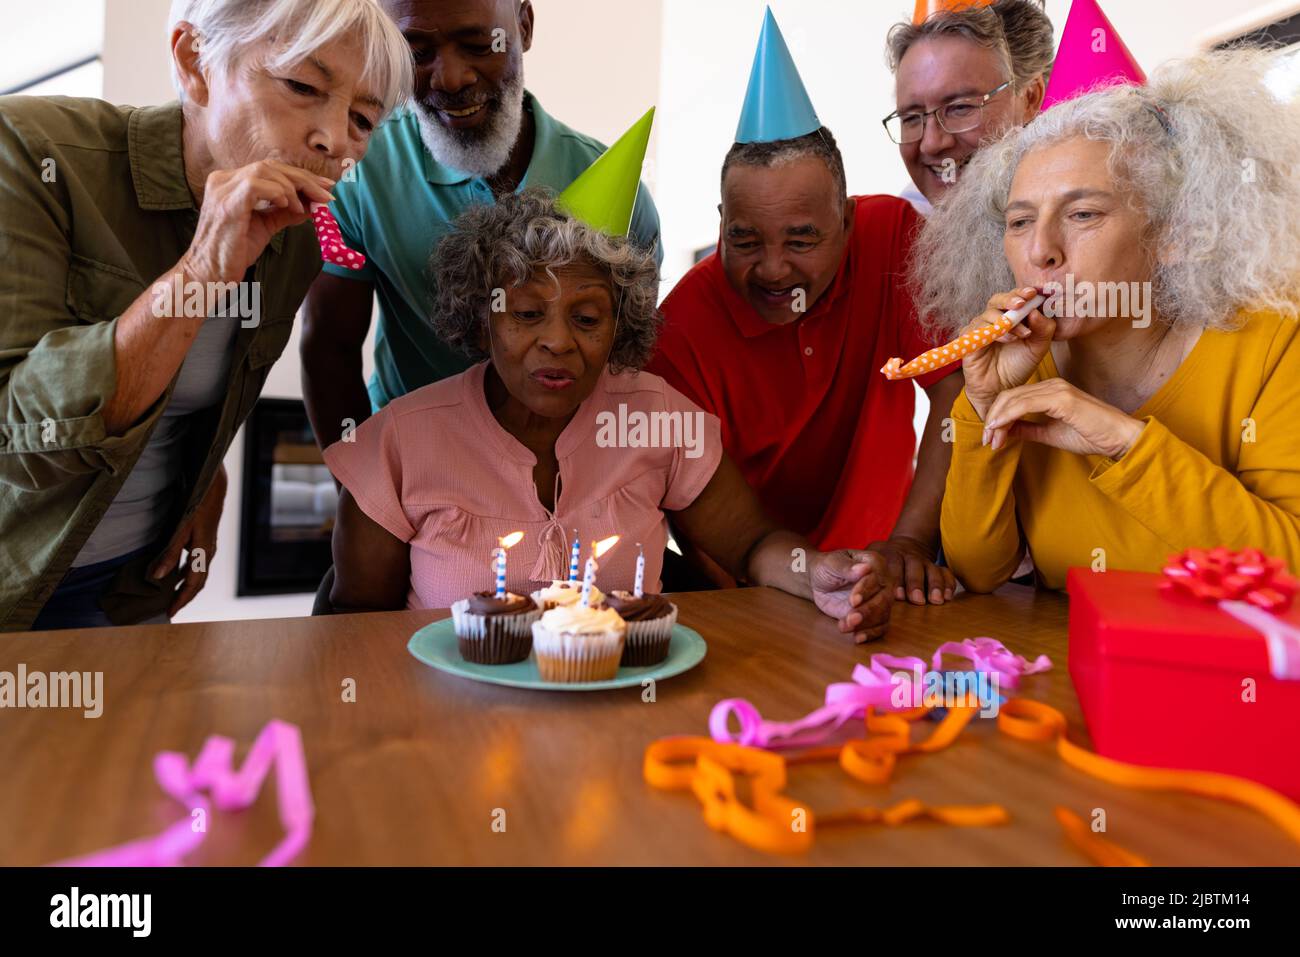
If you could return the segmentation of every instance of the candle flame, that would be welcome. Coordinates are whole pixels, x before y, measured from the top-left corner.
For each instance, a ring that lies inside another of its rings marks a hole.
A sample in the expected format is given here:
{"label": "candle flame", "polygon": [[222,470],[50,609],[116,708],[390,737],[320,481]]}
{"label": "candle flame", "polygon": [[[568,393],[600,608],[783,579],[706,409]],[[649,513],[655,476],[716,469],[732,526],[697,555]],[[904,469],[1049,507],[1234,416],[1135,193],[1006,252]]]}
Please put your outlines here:
{"label": "candle flame", "polygon": [[614,535],[602,540],[598,542],[594,542],[592,546],[592,553],[594,557],[598,558],[602,556],[619,541],[620,536]]}
{"label": "candle flame", "polygon": [[519,543],[525,535],[522,531],[517,531],[499,539],[501,547],[508,549]]}

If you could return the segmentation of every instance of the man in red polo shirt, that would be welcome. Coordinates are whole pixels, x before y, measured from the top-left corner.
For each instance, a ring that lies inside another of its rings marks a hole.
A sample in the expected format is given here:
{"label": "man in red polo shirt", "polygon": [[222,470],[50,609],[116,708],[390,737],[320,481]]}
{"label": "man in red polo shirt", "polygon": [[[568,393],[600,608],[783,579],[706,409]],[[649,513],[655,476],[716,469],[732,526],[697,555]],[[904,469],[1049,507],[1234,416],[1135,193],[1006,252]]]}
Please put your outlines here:
{"label": "man in red polo shirt", "polygon": [[913,478],[914,392],[910,382],[889,383],[877,371],[893,356],[912,357],[934,346],[919,330],[905,283],[905,265],[918,218],[908,202],[889,196],[847,196],[842,160],[828,129],[791,139],[735,144],[723,165],[720,246],[679,282],[661,306],[667,321],[649,368],[721,420],[723,444],[776,521],[809,536],[820,548],[865,547],[883,554],[897,583],[895,595],[919,604],[944,602],[956,586],[949,570],[935,566],[940,505],[951,448],[942,438],[943,423],[962,384],[958,365],[918,378],[932,403]]}

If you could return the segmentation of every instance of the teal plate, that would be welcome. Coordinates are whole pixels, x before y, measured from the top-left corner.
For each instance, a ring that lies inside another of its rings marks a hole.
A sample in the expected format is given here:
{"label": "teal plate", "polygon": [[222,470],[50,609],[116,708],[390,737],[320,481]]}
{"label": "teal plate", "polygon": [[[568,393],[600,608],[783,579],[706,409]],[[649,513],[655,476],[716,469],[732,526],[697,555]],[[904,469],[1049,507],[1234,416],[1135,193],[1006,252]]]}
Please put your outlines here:
{"label": "teal plate", "polygon": [[697,665],[705,656],[707,646],[703,638],[694,630],[679,624],[673,626],[668,657],[657,665],[640,667],[620,667],[614,678],[605,681],[574,683],[547,682],[541,679],[535,659],[532,655],[524,661],[505,665],[484,665],[464,661],[459,652],[452,619],[448,618],[419,629],[408,642],[408,649],[416,659],[441,671],[483,682],[522,688],[558,691],[587,691],[606,690],[640,685],[647,680],[662,680],[682,673]]}

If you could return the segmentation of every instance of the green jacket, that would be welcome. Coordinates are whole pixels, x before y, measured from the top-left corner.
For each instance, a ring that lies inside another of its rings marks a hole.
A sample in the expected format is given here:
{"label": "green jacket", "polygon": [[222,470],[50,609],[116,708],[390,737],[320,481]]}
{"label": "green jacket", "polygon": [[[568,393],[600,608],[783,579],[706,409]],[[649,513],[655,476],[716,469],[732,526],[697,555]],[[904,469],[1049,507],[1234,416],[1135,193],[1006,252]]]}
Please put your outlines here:
{"label": "green jacket", "polygon": [[[199,215],[185,177],[180,103],[144,108],[118,107],[90,98],[0,96],[0,631],[25,630],[38,614],[126,479],[169,400],[175,382],[125,435],[107,436],[101,413],[116,384],[114,344],[115,318],[177,263],[193,238]],[[286,345],[297,309],[322,265],[313,229],[309,223],[277,234],[256,264],[253,278],[261,284],[260,322],[237,332],[226,400],[198,416],[188,434],[173,530],[190,517],[210,485],[239,426],[250,413],[269,370]],[[124,565],[101,604],[111,621],[126,625],[167,611],[182,569],[156,582],[146,578],[155,554]]]}

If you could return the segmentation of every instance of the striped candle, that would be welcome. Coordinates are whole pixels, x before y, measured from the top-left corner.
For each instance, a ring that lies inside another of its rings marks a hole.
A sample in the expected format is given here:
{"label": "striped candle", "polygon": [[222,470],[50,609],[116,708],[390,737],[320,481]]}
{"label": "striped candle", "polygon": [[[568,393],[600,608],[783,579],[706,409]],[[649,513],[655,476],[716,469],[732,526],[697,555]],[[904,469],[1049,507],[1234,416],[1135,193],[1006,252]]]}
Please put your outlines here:
{"label": "striped candle", "polygon": [[496,558],[496,598],[499,600],[504,600],[506,596],[506,549],[503,547],[499,547],[495,550]]}
{"label": "striped candle", "polygon": [[569,582],[578,582],[578,575],[580,552],[580,541],[577,532],[575,528],[575,538],[572,543],[569,570]]}
{"label": "striped candle", "polygon": [[524,536],[523,532],[517,531],[499,539],[499,546],[493,553],[496,560],[496,599],[503,600],[507,597],[506,586],[506,551],[521,541]]}

